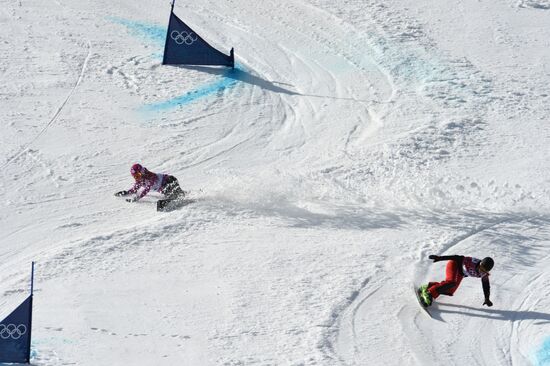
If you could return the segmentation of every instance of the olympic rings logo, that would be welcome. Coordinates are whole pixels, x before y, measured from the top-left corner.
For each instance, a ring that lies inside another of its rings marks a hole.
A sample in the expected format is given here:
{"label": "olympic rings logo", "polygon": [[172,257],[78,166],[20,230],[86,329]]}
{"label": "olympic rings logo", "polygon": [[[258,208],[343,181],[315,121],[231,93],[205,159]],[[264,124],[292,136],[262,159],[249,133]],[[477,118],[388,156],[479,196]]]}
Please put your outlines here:
{"label": "olympic rings logo", "polygon": [[3,339],[7,339],[11,338],[16,340],[20,338],[27,333],[27,328],[24,324],[20,324],[16,326],[15,324],[10,324],[6,325],[4,324],[0,324],[0,338]]}
{"label": "olympic rings logo", "polygon": [[185,43],[186,45],[190,45],[194,43],[194,42],[198,40],[198,36],[192,32],[183,31],[181,32],[175,30],[173,31],[172,31],[170,35],[173,40],[179,45],[181,45]]}

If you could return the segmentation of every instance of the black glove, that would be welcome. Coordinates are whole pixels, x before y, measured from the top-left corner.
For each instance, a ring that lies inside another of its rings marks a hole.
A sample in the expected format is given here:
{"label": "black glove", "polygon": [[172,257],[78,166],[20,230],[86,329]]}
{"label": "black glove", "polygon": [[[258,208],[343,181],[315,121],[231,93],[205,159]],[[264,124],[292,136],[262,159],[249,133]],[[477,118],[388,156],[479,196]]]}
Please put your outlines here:
{"label": "black glove", "polygon": [[435,255],[429,255],[429,257],[428,258],[433,260],[434,263],[438,261],[439,260],[439,256]]}
{"label": "black glove", "polygon": [[119,197],[121,196],[125,196],[129,194],[129,192],[125,190],[118,192],[115,193],[115,196]]}
{"label": "black glove", "polygon": [[134,202],[135,202],[139,199],[136,197],[132,197],[134,198],[127,198],[126,201],[131,203]]}
{"label": "black glove", "polygon": [[493,304],[488,298],[484,301],[483,305],[487,305],[488,307],[492,307],[493,305]]}

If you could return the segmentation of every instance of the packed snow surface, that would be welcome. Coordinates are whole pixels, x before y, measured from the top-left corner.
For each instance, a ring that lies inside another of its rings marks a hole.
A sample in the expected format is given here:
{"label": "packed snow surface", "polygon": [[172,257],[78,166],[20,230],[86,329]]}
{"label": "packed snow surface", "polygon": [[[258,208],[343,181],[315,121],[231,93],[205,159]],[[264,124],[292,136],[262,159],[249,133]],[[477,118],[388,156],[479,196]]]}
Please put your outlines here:
{"label": "packed snow surface", "polygon": [[[4,317],[29,293],[30,261],[36,261],[32,351],[33,365],[550,365],[550,2],[546,0],[280,0],[276,1],[202,0],[175,3],[175,13],[225,54],[235,46],[236,68],[162,66],[162,55],[170,6],[168,1],[0,0],[0,174],[0,311]],[[453,297],[439,297],[429,318],[418,306],[412,285],[443,279],[445,262],[430,263],[429,254],[494,257],[496,264],[491,274],[493,308],[484,307],[480,280],[467,277]],[[155,212],[156,193],[133,205],[112,195],[131,186],[130,166],[137,161],[153,171],[174,174],[197,202],[169,213]]]}

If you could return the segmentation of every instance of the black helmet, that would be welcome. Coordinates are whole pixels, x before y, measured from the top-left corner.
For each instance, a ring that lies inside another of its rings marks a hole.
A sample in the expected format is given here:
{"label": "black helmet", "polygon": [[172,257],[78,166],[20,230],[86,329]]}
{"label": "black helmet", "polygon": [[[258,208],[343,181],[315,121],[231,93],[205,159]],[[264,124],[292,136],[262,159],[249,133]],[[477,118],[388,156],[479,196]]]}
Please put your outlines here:
{"label": "black helmet", "polygon": [[480,265],[486,271],[484,272],[488,272],[493,268],[494,264],[494,260],[490,257],[486,257],[481,260]]}

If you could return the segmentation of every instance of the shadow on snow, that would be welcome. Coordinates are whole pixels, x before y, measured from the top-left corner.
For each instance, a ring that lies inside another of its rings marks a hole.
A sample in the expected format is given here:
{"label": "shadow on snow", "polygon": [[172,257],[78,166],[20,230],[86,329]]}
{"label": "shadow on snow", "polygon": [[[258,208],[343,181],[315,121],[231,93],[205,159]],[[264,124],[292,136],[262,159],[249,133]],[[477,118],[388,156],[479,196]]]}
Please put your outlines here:
{"label": "shadow on snow", "polygon": [[309,94],[301,93],[291,90],[280,85],[295,87],[291,84],[267,80],[239,68],[232,69],[213,67],[180,65],[175,67],[198,71],[221,76],[261,88],[261,89],[277,93],[291,95],[342,100],[346,100],[358,102],[365,102],[374,103],[374,100],[363,100],[354,98]]}
{"label": "shadow on snow", "polygon": [[438,311],[442,313],[457,314],[494,320],[513,321],[535,320],[537,325],[550,323],[550,314],[541,312],[531,311],[509,310],[503,310],[486,308],[476,308],[463,305],[449,304],[438,303]]}

